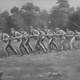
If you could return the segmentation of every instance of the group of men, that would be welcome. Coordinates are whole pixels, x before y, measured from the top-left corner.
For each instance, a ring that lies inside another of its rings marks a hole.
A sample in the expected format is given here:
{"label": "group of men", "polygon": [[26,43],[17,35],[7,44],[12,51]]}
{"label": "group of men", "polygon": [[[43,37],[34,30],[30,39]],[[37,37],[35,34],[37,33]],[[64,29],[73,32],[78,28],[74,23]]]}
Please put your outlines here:
{"label": "group of men", "polygon": [[[64,50],[68,44],[69,49],[72,49],[73,47],[73,43],[76,41],[78,41],[79,44],[80,40],[80,31],[79,33],[76,29],[74,32],[68,29],[66,29],[66,31],[63,30],[59,28],[57,28],[53,31],[50,29],[46,28],[42,30],[40,28],[36,28],[36,29],[32,27],[31,28],[30,33],[29,33],[26,31],[25,31],[22,29],[18,31],[17,31],[13,28],[11,28],[11,32],[9,36],[7,33],[0,33],[1,41],[3,41],[5,43],[4,50],[7,56],[11,55],[10,54],[8,51],[8,47],[9,48],[13,51],[15,55],[25,55],[24,51],[22,50],[24,49],[27,55],[28,54],[29,55],[31,50],[32,53],[33,50],[31,45],[30,44],[30,40],[33,39],[36,41],[35,47],[37,52],[38,50],[43,51],[43,53],[47,53],[49,50],[53,50],[53,49],[57,50],[61,49],[59,50]],[[16,41],[20,43],[19,44],[18,49],[14,49],[12,43],[12,41]],[[49,43],[45,43],[49,45],[48,46],[47,48],[46,45],[44,43],[47,38],[48,42]]]}

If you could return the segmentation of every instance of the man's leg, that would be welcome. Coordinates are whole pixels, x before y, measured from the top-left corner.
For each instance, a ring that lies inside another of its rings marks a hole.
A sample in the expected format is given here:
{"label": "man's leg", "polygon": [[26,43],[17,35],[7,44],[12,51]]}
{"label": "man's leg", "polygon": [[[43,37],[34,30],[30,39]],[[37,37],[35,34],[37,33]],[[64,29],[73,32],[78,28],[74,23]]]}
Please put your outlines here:
{"label": "man's leg", "polygon": [[30,41],[30,39],[27,39],[25,42],[25,46],[27,49],[27,46],[30,50],[31,52],[32,50],[32,49],[29,43]]}
{"label": "man's leg", "polygon": [[47,51],[43,43],[40,41],[39,44],[41,47],[43,51],[43,52],[47,52]]}
{"label": "man's leg", "polygon": [[9,44],[9,47],[14,53],[16,56],[18,54],[16,50],[16,49],[13,48],[11,44]]}
{"label": "man's leg", "polygon": [[26,43],[23,43],[23,47],[28,55],[29,55],[29,51],[25,44]]}
{"label": "man's leg", "polygon": [[73,48],[73,43],[75,39],[75,37],[74,37],[70,40],[69,44],[70,46],[70,50],[74,49]]}
{"label": "man's leg", "polygon": [[43,42],[45,39],[44,37],[43,40],[42,38],[40,42],[43,46],[43,48],[46,53],[48,50],[44,44]]}
{"label": "man's leg", "polygon": [[23,47],[23,43],[21,42],[19,46],[19,51],[21,56],[25,54],[24,53],[22,49],[21,48]]}
{"label": "man's leg", "polygon": [[8,47],[8,43],[6,43],[6,44],[3,49],[4,49],[5,54],[8,56],[9,56]]}

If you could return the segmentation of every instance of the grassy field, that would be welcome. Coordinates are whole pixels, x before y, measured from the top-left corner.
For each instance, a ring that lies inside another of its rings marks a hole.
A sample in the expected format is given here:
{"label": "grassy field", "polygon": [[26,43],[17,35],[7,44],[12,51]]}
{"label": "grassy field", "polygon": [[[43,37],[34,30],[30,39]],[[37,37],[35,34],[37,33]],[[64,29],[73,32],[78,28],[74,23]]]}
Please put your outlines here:
{"label": "grassy field", "polygon": [[[0,59],[0,72],[2,72],[3,73],[2,78],[2,80],[80,80],[80,50],[72,50],[74,51],[66,52],[61,52],[57,53],[53,52],[48,54],[39,55],[23,56],[24,57],[14,56],[6,58]],[[62,55],[65,54],[64,56]]]}

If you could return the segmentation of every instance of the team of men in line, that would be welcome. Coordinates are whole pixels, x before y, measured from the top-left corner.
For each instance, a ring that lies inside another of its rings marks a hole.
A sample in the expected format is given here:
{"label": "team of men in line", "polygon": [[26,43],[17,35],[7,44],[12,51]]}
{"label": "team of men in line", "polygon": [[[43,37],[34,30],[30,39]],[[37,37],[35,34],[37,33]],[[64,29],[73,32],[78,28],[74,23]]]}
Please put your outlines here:
{"label": "team of men in line", "polygon": [[[1,39],[1,41],[5,42],[4,50],[7,56],[9,56],[8,48],[9,48],[13,51],[15,55],[19,55],[17,54],[22,55],[24,55],[24,51],[22,50],[22,46],[26,52],[26,54],[27,54],[29,55],[31,50],[32,52],[33,50],[30,44],[30,39],[33,38],[36,42],[36,43],[35,47],[38,51],[40,47],[40,50],[44,52],[45,53],[47,53],[47,51],[53,49],[53,48],[57,50],[58,50],[59,46],[61,50],[63,50],[67,40],[70,49],[74,48],[73,47],[73,43],[75,40],[75,39],[79,40],[80,35],[80,31],[79,33],[76,29],[75,32],[72,31],[68,29],[66,29],[66,31],[63,30],[59,28],[57,28],[53,31],[50,31],[52,30],[45,28],[47,29],[41,30],[40,28],[34,29],[32,25],[30,32],[31,33],[28,33],[25,31],[21,29],[20,31],[17,31],[13,28],[11,28],[11,32],[9,36],[7,33],[0,33]],[[13,45],[11,43],[12,41],[16,41],[15,40],[19,42],[20,44],[18,48],[18,50],[13,48]],[[48,45],[48,49],[44,44],[45,39],[46,38],[49,40]]]}

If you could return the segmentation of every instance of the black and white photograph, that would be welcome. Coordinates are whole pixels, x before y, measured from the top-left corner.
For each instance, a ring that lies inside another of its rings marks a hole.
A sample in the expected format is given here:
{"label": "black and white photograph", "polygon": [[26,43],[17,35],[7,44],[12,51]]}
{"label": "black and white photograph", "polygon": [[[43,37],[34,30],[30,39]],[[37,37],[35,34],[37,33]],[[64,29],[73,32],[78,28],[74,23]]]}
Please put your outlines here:
{"label": "black and white photograph", "polygon": [[80,80],[80,0],[0,0],[0,80]]}

